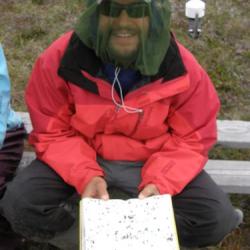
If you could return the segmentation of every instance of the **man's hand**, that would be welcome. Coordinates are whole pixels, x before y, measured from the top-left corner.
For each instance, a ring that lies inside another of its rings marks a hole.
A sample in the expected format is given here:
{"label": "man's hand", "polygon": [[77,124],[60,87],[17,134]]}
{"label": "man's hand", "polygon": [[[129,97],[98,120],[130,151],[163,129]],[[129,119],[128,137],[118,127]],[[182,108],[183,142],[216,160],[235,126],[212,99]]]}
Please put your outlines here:
{"label": "man's hand", "polygon": [[109,199],[109,195],[107,191],[107,185],[105,180],[101,177],[95,177],[91,179],[91,180],[87,185],[82,195],[82,198],[86,198],[87,197],[92,198],[96,198],[100,199],[107,200]]}
{"label": "man's hand", "polygon": [[142,191],[140,193],[138,197],[140,199],[144,199],[144,198],[156,195],[159,195],[160,194],[157,188],[154,184],[149,184],[147,185],[146,185]]}

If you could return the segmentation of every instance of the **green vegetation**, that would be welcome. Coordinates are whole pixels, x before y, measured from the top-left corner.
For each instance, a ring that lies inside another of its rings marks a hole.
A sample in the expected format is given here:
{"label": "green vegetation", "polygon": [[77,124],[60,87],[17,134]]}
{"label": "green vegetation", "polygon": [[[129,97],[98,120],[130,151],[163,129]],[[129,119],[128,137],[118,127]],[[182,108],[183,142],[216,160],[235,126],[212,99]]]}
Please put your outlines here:
{"label": "green vegetation", "polygon": [[[219,116],[222,119],[233,119],[250,120],[250,7],[250,1],[238,0],[207,0],[207,13],[204,19],[202,36],[197,40],[189,38],[186,31],[188,25],[184,15],[184,0],[171,0],[173,8],[173,16],[172,27],[176,36],[185,46],[191,50],[201,64],[207,71],[212,79],[219,94],[222,106]],[[49,44],[61,34],[71,29],[84,7],[81,0],[6,0],[0,2],[1,13],[0,18],[1,27],[0,32],[0,40],[4,45],[8,63],[12,85],[13,107],[21,112],[26,110],[23,97],[26,83],[36,58]],[[250,249],[250,196],[233,195],[232,199],[234,204],[244,209],[246,221],[242,228],[227,239],[220,246],[206,249],[215,250],[241,250]],[[213,158],[250,160],[250,150],[227,150],[216,147],[209,155]],[[31,243],[24,250],[52,250],[52,247]]]}
{"label": "green vegetation", "polygon": [[187,25],[183,15],[184,7],[183,1],[179,0],[175,2],[173,27],[177,37],[183,44],[191,50],[201,64],[207,71],[213,81],[220,96],[222,106],[220,114],[220,118],[227,119],[231,119],[250,120],[250,78],[250,60],[249,56],[250,52],[250,30],[246,27],[250,27],[250,2],[238,0],[231,0],[225,1],[219,0],[211,0],[207,1],[207,12],[202,26],[203,30],[202,37],[197,40],[190,39],[186,34],[186,29]]}

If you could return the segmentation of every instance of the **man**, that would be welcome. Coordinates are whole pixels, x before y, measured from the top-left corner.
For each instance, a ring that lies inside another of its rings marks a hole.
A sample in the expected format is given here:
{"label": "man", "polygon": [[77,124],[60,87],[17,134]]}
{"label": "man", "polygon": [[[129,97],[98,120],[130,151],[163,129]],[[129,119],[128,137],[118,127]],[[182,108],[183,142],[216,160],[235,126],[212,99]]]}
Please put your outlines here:
{"label": "man", "polygon": [[[22,156],[23,148],[23,142],[25,134],[25,131],[20,118],[13,111],[10,106],[10,82],[8,73],[6,60],[4,54],[2,47],[0,43],[0,199],[2,198],[6,189],[7,184],[14,176],[17,168]],[[4,246],[6,250],[14,249],[20,242],[21,238],[12,232],[10,226],[6,220],[1,215],[1,208],[0,210],[0,246]]]}
{"label": "man", "polygon": [[130,0],[86,1],[86,8],[74,32],[67,33],[54,42],[38,59],[33,70],[26,93],[26,99],[34,128],[30,136],[30,143],[35,147],[37,159],[14,180],[8,189],[1,205],[6,216],[15,230],[30,238],[52,242],[66,249],[66,238],[70,235],[76,235],[76,219],[70,208],[68,200],[77,193],[80,197],[93,197],[103,199],[109,199],[108,187],[117,187],[135,197],[143,198],[153,195],[168,193],[172,195],[180,244],[187,247],[193,247],[217,244],[228,233],[238,226],[242,219],[232,206],[228,198],[203,170],[209,150],[216,141],[216,117],[219,107],[219,100],[210,79],[190,53],[169,32],[170,14],[170,6],[167,0],[142,1]]}

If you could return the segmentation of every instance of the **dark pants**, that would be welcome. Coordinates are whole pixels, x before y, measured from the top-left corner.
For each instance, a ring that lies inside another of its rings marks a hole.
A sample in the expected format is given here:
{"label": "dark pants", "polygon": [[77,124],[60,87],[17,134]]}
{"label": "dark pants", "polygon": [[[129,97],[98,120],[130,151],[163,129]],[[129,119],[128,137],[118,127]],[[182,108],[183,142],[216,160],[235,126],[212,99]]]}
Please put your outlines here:
{"label": "dark pants", "polygon": [[[4,197],[0,205],[4,212],[4,214],[11,223],[13,228],[18,232],[29,238],[40,240],[46,240],[52,238],[56,233],[65,231],[73,225],[75,218],[69,206],[65,205],[69,199],[76,194],[74,188],[68,185],[50,168],[42,162],[35,160],[30,166],[25,169],[9,184]],[[212,245],[217,243],[236,226],[236,216],[233,208],[228,198],[223,192],[212,180],[204,170],[180,193],[173,198],[173,202],[180,244],[187,247]],[[140,180],[141,164],[122,162],[110,162],[99,159],[99,163],[103,168],[106,174],[106,180],[109,187],[116,186],[135,197],[138,194],[137,187]],[[80,201],[78,195],[76,201]]]}
{"label": "dark pants", "polygon": [[6,136],[1,149],[0,150],[0,200],[6,188],[6,183],[10,181],[14,176],[19,163],[22,157],[23,150],[24,144],[25,130],[22,126],[22,128],[11,130],[6,133]]}
{"label": "dark pants", "polygon": [[[22,126],[21,128],[8,131],[4,140],[3,145],[0,150],[0,199],[1,199],[6,189],[7,183],[12,180],[15,175],[18,165],[22,157],[23,150],[24,146],[24,138],[26,134],[25,130]],[[0,249],[9,250],[15,249],[21,242],[21,237],[14,233],[11,229],[10,225],[5,218],[1,216],[1,210],[0,212]]]}

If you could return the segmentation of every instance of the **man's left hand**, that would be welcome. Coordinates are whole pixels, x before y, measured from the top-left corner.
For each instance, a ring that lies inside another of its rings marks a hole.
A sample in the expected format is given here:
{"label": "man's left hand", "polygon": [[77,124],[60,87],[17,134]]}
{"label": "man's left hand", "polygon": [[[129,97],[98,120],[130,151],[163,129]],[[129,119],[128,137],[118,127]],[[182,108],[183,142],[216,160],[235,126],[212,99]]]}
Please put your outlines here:
{"label": "man's left hand", "polygon": [[144,198],[156,195],[159,195],[160,194],[156,186],[157,185],[151,184],[147,184],[149,185],[146,185],[142,191],[140,193],[138,197],[140,199],[144,199]]}

